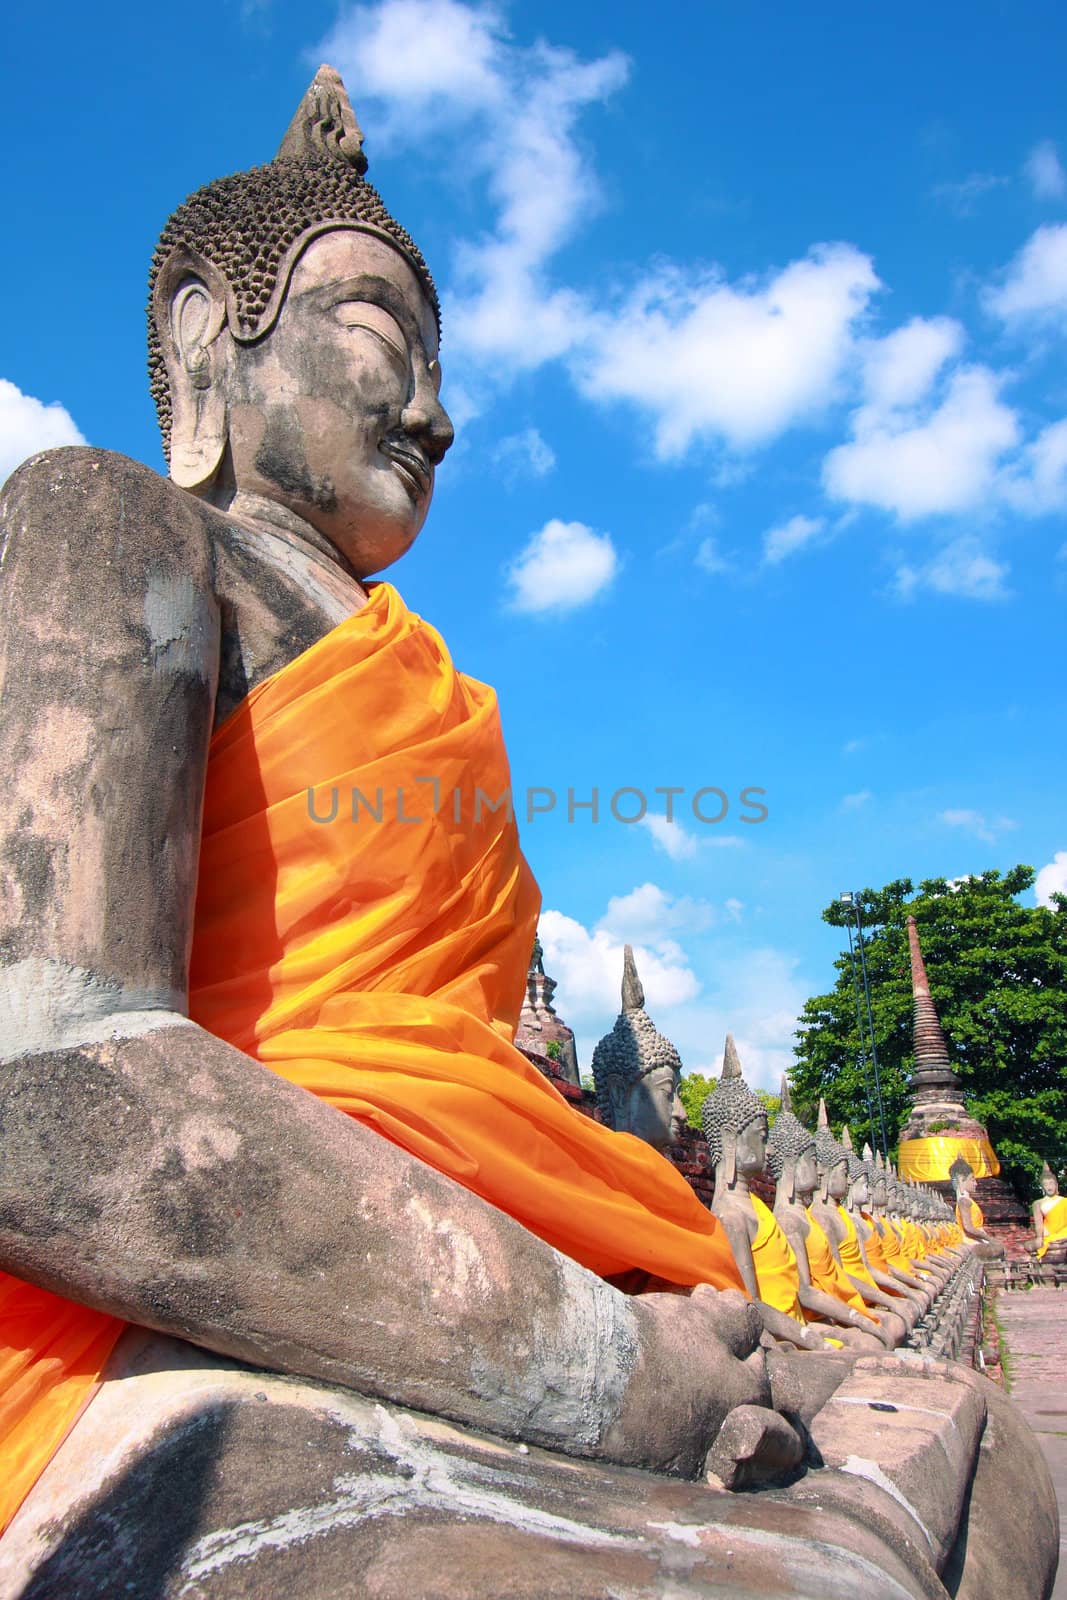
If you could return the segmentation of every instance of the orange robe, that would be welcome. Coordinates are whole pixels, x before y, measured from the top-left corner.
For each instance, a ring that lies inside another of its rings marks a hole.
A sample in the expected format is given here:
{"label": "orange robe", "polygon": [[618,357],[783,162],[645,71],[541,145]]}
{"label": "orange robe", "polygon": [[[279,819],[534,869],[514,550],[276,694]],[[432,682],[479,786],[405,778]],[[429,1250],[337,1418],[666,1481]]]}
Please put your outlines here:
{"label": "orange robe", "polygon": [[[494,691],[456,672],[439,636],[382,582],[365,607],[253,691],[212,738],[208,766],[190,992],[190,1016],[210,1031],[472,1190],[577,1261],[606,1277],[638,1267],[682,1285],[743,1286],[725,1234],[672,1165],[639,1139],[613,1133],[577,1113],[513,1045],[540,899],[506,805],[509,777]],[[0,1273],[0,1529],[6,1524],[90,1396],[123,1324]]]}
{"label": "orange robe", "polygon": [[[984,1225],[984,1214],[978,1203],[972,1198],[970,1202],[970,1211],[969,1224],[972,1229],[981,1229]],[[960,1204],[957,1200],[956,1213],[956,1219],[962,1233],[966,1236],[966,1230]]]}
{"label": "orange robe", "polygon": [[757,1234],[752,1243],[752,1253],[761,1299],[801,1324],[805,1319],[798,1297],[799,1276],[795,1254],[772,1210],[753,1194],[751,1200],[758,1222]]}
{"label": "orange robe", "polygon": [[829,1240],[821,1226],[809,1212],[807,1216],[809,1231],[806,1243],[809,1268],[813,1287],[834,1296],[850,1307],[865,1312],[866,1304],[833,1254]]}

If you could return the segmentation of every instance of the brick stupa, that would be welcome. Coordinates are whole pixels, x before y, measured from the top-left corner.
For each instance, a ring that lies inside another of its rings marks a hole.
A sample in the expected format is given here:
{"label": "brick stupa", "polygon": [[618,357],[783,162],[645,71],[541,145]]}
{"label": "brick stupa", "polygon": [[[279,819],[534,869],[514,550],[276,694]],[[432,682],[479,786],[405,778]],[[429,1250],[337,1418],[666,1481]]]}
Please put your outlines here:
{"label": "brick stupa", "polygon": [[[557,1014],[552,1003],[557,986],[556,981],[544,972],[543,947],[536,936],[527,975],[526,996],[521,1010],[515,1038],[516,1046],[550,1078],[563,1081],[577,1089],[579,1085],[579,1071],[573,1030]],[[549,1044],[559,1045],[558,1051],[548,1052]]]}

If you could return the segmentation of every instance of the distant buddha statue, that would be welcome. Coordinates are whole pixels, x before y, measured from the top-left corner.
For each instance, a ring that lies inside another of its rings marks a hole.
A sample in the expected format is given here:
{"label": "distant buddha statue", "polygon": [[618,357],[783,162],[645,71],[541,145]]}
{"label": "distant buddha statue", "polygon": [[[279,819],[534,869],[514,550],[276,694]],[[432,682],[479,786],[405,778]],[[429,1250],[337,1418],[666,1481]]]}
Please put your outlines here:
{"label": "distant buddha statue", "polygon": [[625,945],[620,1012],[611,1031],[600,1040],[593,1051],[592,1068],[600,1117],[604,1124],[615,1131],[629,1133],[662,1151],[678,1140],[688,1123],[679,1093],[682,1064],[678,1051],[657,1029],[644,1008],[645,1000],[631,945]]}
{"label": "distant buddha statue", "polygon": [[814,1326],[808,1327],[800,1297],[800,1278],[795,1254],[773,1211],[749,1189],[749,1180],[763,1172],[767,1157],[768,1123],[766,1106],[746,1085],[732,1034],[727,1036],[719,1085],[703,1102],[702,1119],[715,1175],[713,1213],[720,1219],[731,1243],[747,1291],[761,1306],[765,1328],[772,1336],[811,1349],[823,1348],[826,1342]]}
{"label": "distant buddha statue", "polygon": [[[422,255],[367,182],[361,132],[336,72],[320,69],[271,163],[207,184],[166,224],[151,266],[150,372],[171,478],[108,451],[81,447],[35,456],[7,482],[2,503],[4,878],[0,986],[5,1102],[0,1133],[0,1327],[13,1345],[0,1363],[1,1526],[89,1400],[126,1324],[138,1324],[267,1369],[307,1377],[573,1453],[694,1473],[731,1405],[768,1400],[757,1321],[742,1295],[726,1231],[658,1152],[580,1117],[513,1045],[540,899],[506,808],[474,804],[509,787],[495,694],[456,670],[439,635],[374,576],[394,563],[418,537],[453,429],[439,398],[438,296]],[[694,1292],[626,1297],[604,1280],[639,1269]]]}
{"label": "distant buddha statue", "polygon": [[952,1182],[956,1200],[955,1211],[956,1220],[967,1243],[981,1255],[988,1258],[1003,1256],[1005,1247],[990,1235],[984,1225],[984,1214],[974,1195],[977,1179],[971,1163],[961,1154],[952,1163],[949,1169],[949,1176]]}
{"label": "distant buddha statue", "polygon": [[901,1285],[904,1292],[910,1291],[924,1310],[930,1308],[931,1294],[928,1285],[914,1273],[909,1260],[905,1257],[900,1236],[888,1219],[888,1202],[890,1178],[879,1151],[871,1163],[868,1150],[865,1146],[864,1159],[870,1178],[870,1209],[861,1213],[875,1237],[866,1241],[869,1260],[872,1252],[876,1261],[885,1264],[884,1269],[894,1284]]}
{"label": "distant buddha statue", "polygon": [[1036,1241],[1036,1256],[1051,1265],[1067,1265],[1067,1200],[1060,1195],[1058,1179],[1046,1159],[1043,1163],[1041,1180],[1042,1196],[1033,1203],[1032,1212]]}
{"label": "distant buddha statue", "polygon": [[767,1142],[767,1165],[776,1181],[774,1214],[795,1256],[798,1273],[798,1298],[806,1321],[835,1325],[823,1330],[858,1348],[876,1351],[892,1344],[876,1320],[867,1315],[864,1303],[837,1265],[824,1234],[806,1210],[818,1181],[814,1135],[793,1115],[788,1081],[783,1073],[781,1084],[780,1108]]}

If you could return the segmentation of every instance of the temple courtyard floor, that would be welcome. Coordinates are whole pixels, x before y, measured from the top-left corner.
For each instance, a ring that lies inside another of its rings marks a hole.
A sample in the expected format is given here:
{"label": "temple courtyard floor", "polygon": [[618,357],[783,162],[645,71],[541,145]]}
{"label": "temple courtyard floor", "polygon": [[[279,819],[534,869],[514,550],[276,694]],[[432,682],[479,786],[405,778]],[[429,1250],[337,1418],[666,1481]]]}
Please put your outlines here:
{"label": "temple courtyard floor", "polygon": [[1057,1495],[1061,1525],[1059,1569],[1052,1600],[1067,1600],[1067,1288],[1041,1288],[1024,1291],[1001,1291],[996,1298],[996,1315],[1001,1331],[1011,1396],[1037,1437],[1048,1464]]}

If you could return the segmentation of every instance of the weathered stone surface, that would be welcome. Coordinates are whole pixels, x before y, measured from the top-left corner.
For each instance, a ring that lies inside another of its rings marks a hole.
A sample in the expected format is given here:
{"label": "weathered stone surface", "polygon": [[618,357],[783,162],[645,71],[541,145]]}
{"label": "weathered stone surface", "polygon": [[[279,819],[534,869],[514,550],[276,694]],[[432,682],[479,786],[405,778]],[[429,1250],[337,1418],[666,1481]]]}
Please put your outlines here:
{"label": "weathered stone surface", "polygon": [[954,1371],[947,1366],[941,1371],[873,1370],[862,1358],[810,1426],[811,1440],[824,1464],[876,1484],[901,1503],[926,1538],[933,1563],[940,1569],[954,1545],[986,1417],[985,1399],[970,1385],[956,1381]]}
{"label": "weathered stone surface", "polygon": [[423,1596],[452,1600],[705,1596],[728,1600],[757,1595],[844,1600],[870,1595],[886,1600],[944,1600],[928,1561],[871,1511],[876,1488],[854,1509],[845,1497],[796,1499],[790,1491],[738,1497],[702,1485],[555,1456],[296,1379],[278,1379],[160,1339],[147,1344],[123,1381],[107,1385],[50,1467],[0,1544],[0,1600],[257,1600],[288,1593],[306,1600],[409,1600]]}

